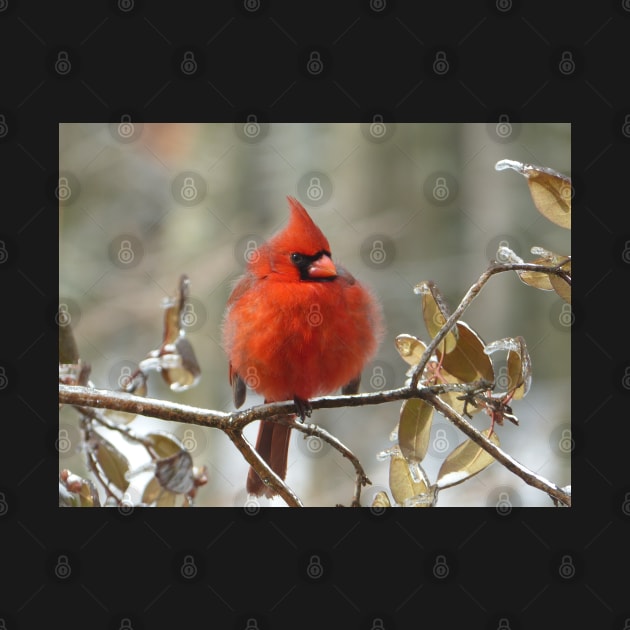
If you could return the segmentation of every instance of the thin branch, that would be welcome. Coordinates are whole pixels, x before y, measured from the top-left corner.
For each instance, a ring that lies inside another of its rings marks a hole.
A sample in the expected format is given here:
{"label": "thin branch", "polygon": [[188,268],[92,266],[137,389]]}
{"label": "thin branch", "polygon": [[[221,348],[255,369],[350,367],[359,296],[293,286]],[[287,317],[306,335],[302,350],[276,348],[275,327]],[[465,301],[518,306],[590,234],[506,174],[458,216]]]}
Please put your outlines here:
{"label": "thin branch", "polygon": [[240,430],[226,430],[228,436],[248,462],[267,486],[271,487],[276,493],[282,497],[289,507],[304,507],[299,499],[282,479],[275,473],[246,439],[242,434]]}
{"label": "thin branch", "polygon": [[292,416],[284,416],[284,418],[279,418],[280,424],[285,424],[309,436],[316,436],[333,447],[352,463],[356,471],[355,489],[351,504],[354,507],[360,507],[360,500],[362,487],[371,483],[357,457],[342,443],[335,437],[322,428],[311,423],[307,424],[302,423]]}
{"label": "thin branch", "polygon": [[508,469],[528,484],[545,492],[550,496],[560,501],[567,506],[571,507],[571,496],[556,485],[531,471],[518,462],[482,434],[464,418],[436,395],[426,390],[421,391],[420,397],[427,401],[438,411],[454,424],[472,440]]}
{"label": "thin branch", "polygon": [[415,367],[411,377],[411,387],[416,388],[427,363],[440,343],[452,328],[488,281],[495,274],[510,271],[525,271],[546,273],[562,277],[570,286],[571,282],[571,275],[564,270],[561,265],[555,266],[549,266],[530,263],[503,263],[491,262],[488,268],[470,288],[458,306],[426,348],[419,362]]}

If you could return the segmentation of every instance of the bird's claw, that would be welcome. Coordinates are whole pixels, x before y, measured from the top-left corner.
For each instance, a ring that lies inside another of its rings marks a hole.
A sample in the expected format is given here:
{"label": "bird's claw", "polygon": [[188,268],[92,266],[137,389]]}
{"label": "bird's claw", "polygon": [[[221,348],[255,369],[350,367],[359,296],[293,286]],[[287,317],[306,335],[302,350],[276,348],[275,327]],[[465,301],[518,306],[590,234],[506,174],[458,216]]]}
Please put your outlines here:
{"label": "bird's claw", "polygon": [[310,417],[312,413],[312,408],[308,400],[295,397],[294,399],[294,403],[296,407],[297,413],[303,423],[306,417]]}

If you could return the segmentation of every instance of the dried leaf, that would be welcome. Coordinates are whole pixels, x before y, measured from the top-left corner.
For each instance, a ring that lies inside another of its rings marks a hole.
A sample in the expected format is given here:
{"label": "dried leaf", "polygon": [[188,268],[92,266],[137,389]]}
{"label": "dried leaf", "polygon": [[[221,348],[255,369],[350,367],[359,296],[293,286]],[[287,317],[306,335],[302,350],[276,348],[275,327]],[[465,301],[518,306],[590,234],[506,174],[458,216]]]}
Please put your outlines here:
{"label": "dried leaf", "polygon": [[402,504],[405,500],[417,495],[426,493],[428,490],[428,484],[423,480],[415,481],[412,476],[409,463],[399,452],[392,455],[390,462],[389,483],[391,492],[394,499],[398,504]]}
{"label": "dried leaf", "polygon": [[542,215],[559,226],[570,229],[571,225],[571,203],[572,191],[570,178],[552,169],[511,160],[500,160],[495,166],[495,170],[504,170],[508,168],[515,170],[526,177],[534,204]]}
{"label": "dried leaf", "polygon": [[422,341],[414,336],[406,334],[399,334],[395,341],[396,348],[405,362],[412,366],[418,365],[427,345]]}
{"label": "dried leaf", "polygon": [[[437,487],[441,489],[461,483],[480,472],[496,460],[472,440],[466,440],[452,451],[446,458],[443,463],[438,474]],[[499,447],[499,439],[494,431],[489,440]],[[490,429],[487,429],[481,432],[488,438]]]}
{"label": "dried leaf", "polygon": [[491,360],[484,351],[485,344],[477,333],[466,323],[459,321],[455,324],[459,335],[457,344],[453,350],[442,357],[442,366],[444,370],[461,382],[466,383],[484,379],[490,382],[494,381],[494,372]]}
{"label": "dried leaf", "polygon": [[[567,283],[564,279],[558,276],[554,275],[550,275],[550,280],[552,287],[561,298],[567,303],[571,304],[571,285]],[[569,260],[562,268],[570,274],[571,274],[571,261]]]}
{"label": "dried leaf", "polygon": [[155,477],[165,489],[178,494],[188,494],[194,489],[195,485],[193,475],[193,461],[191,455],[186,451],[181,451],[171,456],[155,461],[156,467]]}
{"label": "dried leaf", "polygon": [[156,477],[153,477],[147,484],[142,496],[142,503],[151,504],[155,502],[157,507],[172,507],[176,504],[177,495],[174,493],[164,489]]}
{"label": "dried leaf", "polygon": [[126,457],[108,441],[99,436],[96,445],[95,456],[105,475],[112,484],[124,492],[127,488],[129,484],[126,478],[129,468],[129,463]]}
{"label": "dried leaf", "polygon": [[[422,296],[422,308],[425,325],[430,336],[434,338],[450,316],[450,311],[443,296],[437,286],[433,281],[424,281],[415,287],[414,291]],[[450,353],[457,343],[457,330],[454,326],[443,339],[442,346],[446,353]]]}
{"label": "dried leaf", "polygon": [[402,403],[398,433],[399,445],[403,455],[408,461],[421,462],[424,458],[428,449],[429,440],[434,408],[422,399],[408,399]]}
{"label": "dried leaf", "polygon": [[150,440],[157,455],[161,458],[169,457],[178,453],[186,450],[181,442],[174,436],[165,432],[153,432],[146,434],[145,438]]}
{"label": "dried leaf", "polygon": [[516,400],[523,398],[529,390],[531,383],[531,361],[524,338],[519,336],[514,339],[516,346],[508,351],[507,362],[509,385],[508,391],[514,391],[512,398]]}

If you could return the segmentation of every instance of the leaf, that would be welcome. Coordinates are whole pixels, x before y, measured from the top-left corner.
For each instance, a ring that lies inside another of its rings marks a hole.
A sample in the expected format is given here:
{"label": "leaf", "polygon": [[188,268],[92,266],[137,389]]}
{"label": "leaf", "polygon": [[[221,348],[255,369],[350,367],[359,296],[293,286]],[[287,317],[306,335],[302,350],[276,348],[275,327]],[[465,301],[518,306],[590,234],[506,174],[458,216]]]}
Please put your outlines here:
{"label": "leaf", "polygon": [[567,177],[549,169],[531,166],[528,170],[527,176],[531,195],[535,205],[541,214],[554,223],[564,228],[571,229],[571,199],[572,193],[571,180]]}
{"label": "leaf", "polygon": [[184,450],[173,455],[156,461],[156,469],[155,476],[165,489],[178,494],[189,494],[195,486],[193,475],[193,462],[192,457],[188,452]]}
{"label": "leaf", "polygon": [[458,321],[456,325],[458,336],[457,344],[453,350],[442,357],[442,366],[444,370],[462,382],[466,383],[483,379],[491,382],[494,381],[494,370],[491,360],[484,351],[485,345],[479,335],[465,322]]}
{"label": "leaf", "polygon": [[[430,336],[434,338],[446,322],[450,315],[450,311],[443,296],[437,286],[433,281],[423,281],[415,287],[414,291],[422,296],[422,308],[425,325]],[[445,352],[448,353],[454,348],[457,342],[457,330],[454,326],[444,338],[442,343]]]}
{"label": "leaf", "polygon": [[[571,285],[567,283],[564,279],[558,276],[554,275],[550,275],[550,280],[552,287],[561,298],[567,303],[571,304]],[[568,261],[562,268],[570,274],[571,274],[571,263],[570,258]]]}
{"label": "leaf", "polygon": [[395,342],[396,348],[405,362],[412,366],[418,365],[427,345],[422,341],[414,336],[406,334],[399,334],[396,338]]}
{"label": "leaf", "polygon": [[164,489],[156,477],[153,477],[147,484],[142,496],[142,503],[151,504],[155,502],[157,507],[172,507],[176,504],[177,495],[174,493]]}
{"label": "leaf", "polygon": [[[466,440],[452,451],[446,458],[443,463],[438,474],[437,487],[441,489],[461,483],[480,472],[496,460],[472,440]],[[489,440],[499,447],[499,440],[497,435],[493,432]],[[482,434],[488,437],[490,429],[485,429]]]}
{"label": "leaf", "polygon": [[[553,290],[553,279],[559,277],[542,272],[520,271],[516,271],[520,279],[526,284],[542,290]],[[547,266],[556,266],[569,264],[569,272],[570,270],[570,258],[566,256],[562,256],[553,252],[544,249],[540,247],[532,247],[531,252],[539,256],[530,263]]]}
{"label": "leaf", "polygon": [[523,337],[519,336],[514,339],[516,345],[508,351],[507,362],[509,385],[509,391],[515,390],[512,397],[515,400],[523,398],[529,390],[531,383],[531,360]]}
{"label": "leaf", "polygon": [[[484,352],[485,344],[479,336],[467,323],[461,321],[456,323],[458,334],[457,344],[451,352],[442,356],[442,364],[440,375],[446,383],[456,384],[484,380],[490,383],[494,381],[494,371],[492,363],[488,355]],[[482,409],[470,404],[466,405],[464,400],[460,399],[462,392],[448,392],[440,395],[440,398],[459,414],[464,413],[464,407],[470,416]]]}
{"label": "leaf", "polygon": [[510,168],[524,175],[527,179],[532,199],[539,212],[549,220],[562,227],[571,229],[571,203],[572,191],[570,178],[550,168],[528,164],[508,159],[497,162],[495,166],[495,170],[504,170]]}
{"label": "leaf", "polygon": [[109,442],[99,435],[95,451],[95,456],[105,475],[112,484],[124,492],[127,488],[129,484],[126,478],[129,468],[129,463],[126,457]]}
{"label": "leaf", "polygon": [[428,487],[425,481],[414,481],[410,470],[410,466],[406,459],[399,452],[392,455],[390,462],[389,483],[391,492],[394,499],[398,504],[402,504],[405,500],[417,495],[427,493]]}
{"label": "leaf", "polygon": [[398,439],[400,448],[403,455],[408,461],[421,462],[427,453],[434,408],[422,399],[408,399],[402,403],[398,433]]}
{"label": "leaf", "polygon": [[155,451],[160,458],[165,458],[186,450],[181,442],[174,436],[165,432],[154,432],[146,434],[145,438],[150,440]]}

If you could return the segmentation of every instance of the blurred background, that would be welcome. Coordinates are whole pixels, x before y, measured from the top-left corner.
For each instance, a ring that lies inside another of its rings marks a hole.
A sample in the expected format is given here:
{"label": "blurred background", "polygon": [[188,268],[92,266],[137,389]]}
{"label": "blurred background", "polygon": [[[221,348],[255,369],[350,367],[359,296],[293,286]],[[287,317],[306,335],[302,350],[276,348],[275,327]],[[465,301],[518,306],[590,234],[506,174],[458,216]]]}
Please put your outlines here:
{"label": "blurred background", "polygon": [[[187,331],[203,373],[198,387],[175,395],[155,373],[149,378],[149,396],[221,411],[233,410],[226,358],[220,344],[222,315],[233,283],[244,270],[248,253],[285,224],[288,214],[286,195],[297,196],[330,241],[333,257],[375,290],[383,305],[388,330],[379,353],[363,374],[362,392],[402,386],[407,367],[393,346],[396,335],[407,332],[428,341],[414,284],[433,279],[453,310],[504,243],[527,261],[535,259],[529,250],[536,245],[561,254],[570,254],[570,232],[547,221],[533,205],[525,178],[513,171],[495,172],[494,163],[505,158],[546,166],[570,176],[570,124],[516,124],[506,120],[491,124],[392,124],[378,118],[366,124],[265,124],[252,117],[242,124],[139,124],[123,117],[117,124],[60,124],[60,302],[67,305],[82,359],[92,365],[91,380],[97,388],[119,388],[118,382],[161,342],[164,298],[174,295],[181,273],[191,279],[191,307]],[[486,341],[522,335],[532,357],[533,379],[530,393],[512,407],[521,424],[496,427],[503,448],[526,467],[561,486],[570,484],[570,309],[554,292],[543,292],[523,284],[515,274],[500,274],[491,280],[462,318]],[[208,466],[209,480],[196,497],[198,506],[242,506],[248,499],[244,489],[248,465],[221,431],[140,418],[130,425],[136,430],[168,430],[184,441],[196,464]],[[377,490],[388,488],[388,462],[377,460],[376,454],[392,445],[388,438],[398,419],[400,402],[375,406],[315,411],[311,420],[331,432],[358,456],[373,484],[364,491],[364,505]],[[293,432],[287,481],[307,506],[348,505],[353,494],[354,468],[332,448]],[[514,506],[552,506],[550,500],[496,463],[473,479],[439,493],[438,506],[495,506],[500,500]],[[434,482],[442,460],[464,437],[443,418],[436,414],[429,452],[422,466]],[[60,467],[88,476],[79,446],[78,416],[64,407],[59,422],[74,447],[60,456]],[[488,427],[489,417],[477,413],[472,422],[480,429]],[[134,466],[143,463],[130,445],[122,444]],[[244,434],[253,444],[259,423],[252,423]],[[249,390],[245,406],[262,400]],[[280,498],[260,504],[284,505]]]}

